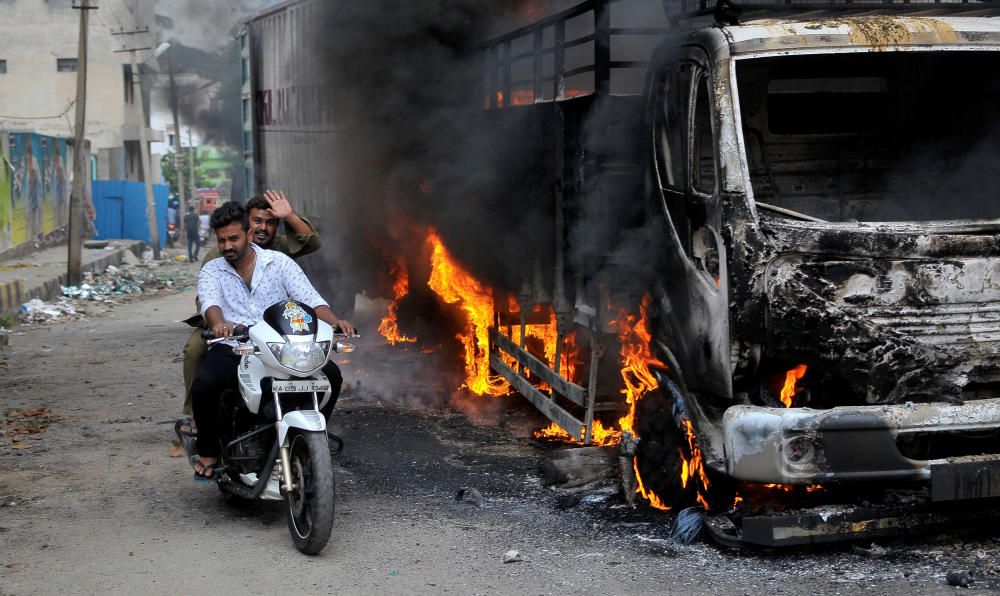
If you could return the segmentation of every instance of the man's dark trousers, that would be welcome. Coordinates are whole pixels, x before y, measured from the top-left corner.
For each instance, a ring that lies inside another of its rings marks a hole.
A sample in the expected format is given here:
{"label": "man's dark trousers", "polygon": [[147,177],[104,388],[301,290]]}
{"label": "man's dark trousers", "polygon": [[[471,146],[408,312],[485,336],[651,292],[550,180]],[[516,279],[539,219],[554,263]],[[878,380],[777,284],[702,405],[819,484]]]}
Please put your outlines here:
{"label": "man's dark trousers", "polygon": [[[219,401],[222,393],[227,389],[238,390],[237,372],[241,358],[232,352],[231,346],[219,344],[211,347],[201,364],[191,390],[193,411],[198,432],[197,451],[200,456],[218,459],[220,450],[219,434],[220,426],[219,416],[220,412]],[[331,398],[321,410],[322,414],[328,419],[333,410],[340,392],[343,380],[341,372],[335,363],[328,361],[322,370],[331,383]]]}

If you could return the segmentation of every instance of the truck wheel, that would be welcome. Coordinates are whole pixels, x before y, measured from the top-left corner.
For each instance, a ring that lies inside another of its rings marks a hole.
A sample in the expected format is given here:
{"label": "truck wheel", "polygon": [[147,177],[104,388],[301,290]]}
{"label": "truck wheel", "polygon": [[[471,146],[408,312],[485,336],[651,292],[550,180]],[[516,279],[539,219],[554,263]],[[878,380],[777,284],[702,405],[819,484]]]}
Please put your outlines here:
{"label": "truck wheel", "polygon": [[285,494],[288,507],[288,526],[296,548],[306,554],[317,554],[325,547],[331,533],[334,517],[335,486],[329,444],[325,432],[306,432],[294,431],[289,440],[289,456],[294,488]]}
{"label": "truck wheel", "polygon": [[679,429],[672,411],[672,404],[664,395],[670,391],[668,384],[676,386],[671,380],[665,379],[662,387],[646,395],[638,402],[636,414],[636,431],[640,438],[635,455],[635,461],[643,486],[657,496],[664,505],[674,510],[692,505],[695,498],[695,481],[691,478],[684,487],[681,478],[684,460],[692,457],[686,438]]}

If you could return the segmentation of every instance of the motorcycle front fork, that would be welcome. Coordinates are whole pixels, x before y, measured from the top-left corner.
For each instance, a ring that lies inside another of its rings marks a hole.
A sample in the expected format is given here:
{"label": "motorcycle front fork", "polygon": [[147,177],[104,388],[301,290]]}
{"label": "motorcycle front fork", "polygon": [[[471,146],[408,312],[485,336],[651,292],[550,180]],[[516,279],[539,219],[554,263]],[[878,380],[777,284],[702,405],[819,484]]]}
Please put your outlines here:
{"label": "motorcycle front fork", "polygon": [[281,464],[281,470],[283,478],[284,487],[283,487],[286,492],[290,492],[294,490],[292,476],[290,461],[290,453],[287,445],[282,445],[279,449]]}

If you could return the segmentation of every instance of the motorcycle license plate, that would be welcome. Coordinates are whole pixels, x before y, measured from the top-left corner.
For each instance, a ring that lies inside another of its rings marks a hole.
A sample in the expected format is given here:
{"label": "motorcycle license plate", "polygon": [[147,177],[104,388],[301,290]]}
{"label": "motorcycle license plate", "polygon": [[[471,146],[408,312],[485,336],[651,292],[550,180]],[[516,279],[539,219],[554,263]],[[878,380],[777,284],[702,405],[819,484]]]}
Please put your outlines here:
{"label": "motorcycle license plate", "polygon": [[318,392],[324,392],[330,390],[330,385],[329,381],[306,380],[274,380],[272,386],[272,390],[276,392],[287,393]]}

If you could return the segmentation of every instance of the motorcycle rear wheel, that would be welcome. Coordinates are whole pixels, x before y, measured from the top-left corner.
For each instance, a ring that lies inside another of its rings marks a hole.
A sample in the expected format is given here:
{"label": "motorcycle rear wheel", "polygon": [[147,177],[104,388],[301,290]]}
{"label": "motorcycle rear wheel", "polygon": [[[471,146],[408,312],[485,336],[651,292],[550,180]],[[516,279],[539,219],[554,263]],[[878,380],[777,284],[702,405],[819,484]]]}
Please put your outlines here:
{"label": "motorcycle rear wheel", "polygon": [[292,431],[289,438],[289,458],[294,488],[285,495],[288,508],[288,526],[295,547],[306,555],[318,554],[326,545],[331,534],[334,517],[335,487],[328,441],[325,433]]}

